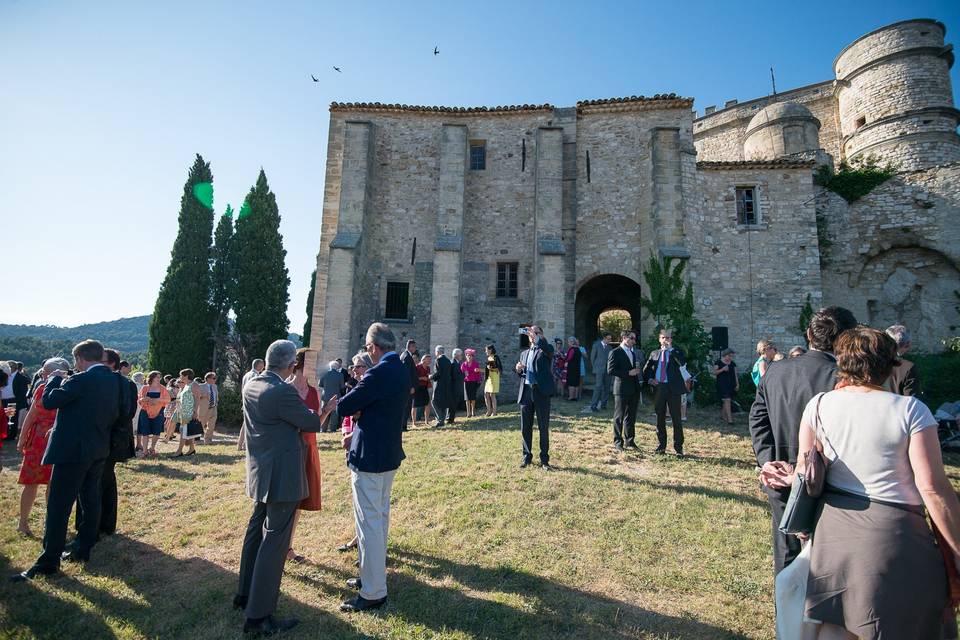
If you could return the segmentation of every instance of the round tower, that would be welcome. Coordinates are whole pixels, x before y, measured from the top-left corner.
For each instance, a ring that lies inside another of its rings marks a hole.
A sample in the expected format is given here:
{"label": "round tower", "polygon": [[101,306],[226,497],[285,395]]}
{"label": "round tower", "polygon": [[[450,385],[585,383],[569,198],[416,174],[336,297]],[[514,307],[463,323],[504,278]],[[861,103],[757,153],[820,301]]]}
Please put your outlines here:
{"label": "round tower", "polygon": [[949,71],[954,61],[952,46],[944,44],[946,30],[942,22],[926,19],[916,19],[892,24],[860,37],[841,51],[834,63],[840,123],[842,157],[848,162],[872,156],[882,163],[892,162],[901,170],[918,169],[960,160],[960,138],[956,131],[960,117],[960,111],[954,108]]}
{"label": "round tower", "polygon": [[746,128],[743,147],[745,160],[771,160],[808,152],[815,152],[820,148],[819,137],[820,122],[804,105],[788,102],[778,102],[766,106],[753,117]]}

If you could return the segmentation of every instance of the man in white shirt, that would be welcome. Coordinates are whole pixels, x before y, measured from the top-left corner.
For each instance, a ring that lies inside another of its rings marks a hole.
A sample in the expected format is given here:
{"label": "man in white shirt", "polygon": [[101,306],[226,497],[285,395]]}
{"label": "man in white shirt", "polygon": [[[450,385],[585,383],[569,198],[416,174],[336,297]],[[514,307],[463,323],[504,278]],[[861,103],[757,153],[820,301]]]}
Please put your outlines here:
{"label": "man in white shirt", "polygon": [[219,396],[216,373],[212,372],[208,372],[204,378],[204,383],[198,385],[200,391],[198,399],[198,418],[203,426],[204,434],[203,444],[211,444],[213,437],[218,415],[217,409]]}

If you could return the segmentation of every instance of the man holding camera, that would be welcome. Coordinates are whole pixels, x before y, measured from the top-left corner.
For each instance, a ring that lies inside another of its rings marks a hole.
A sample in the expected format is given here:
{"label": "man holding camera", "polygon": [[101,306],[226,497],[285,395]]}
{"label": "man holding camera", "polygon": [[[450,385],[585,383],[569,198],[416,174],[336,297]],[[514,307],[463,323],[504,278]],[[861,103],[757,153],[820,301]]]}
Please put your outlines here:
{"label": "man holding camera", "polygon": [[531,345],[520,354],[515,370],[521,380],[518,396],[518,403],[520,407],[523,458],[519,468],[526,468],[532,462],[532,438],[533,420],[535,413],[539,434],[540,462],[543,470],[552,470],[549,461],[549,422],[551,399],[555,392],[551,366],[555,350],[544,337],[542,329],[536,325],[530,325],[525,331]]}

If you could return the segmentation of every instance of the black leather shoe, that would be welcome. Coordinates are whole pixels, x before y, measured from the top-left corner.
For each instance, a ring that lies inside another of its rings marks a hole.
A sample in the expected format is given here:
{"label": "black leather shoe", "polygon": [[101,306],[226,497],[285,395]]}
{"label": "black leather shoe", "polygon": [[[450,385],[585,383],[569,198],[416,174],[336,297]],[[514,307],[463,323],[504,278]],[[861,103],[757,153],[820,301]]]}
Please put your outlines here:
{"label": "black leather shoe", "polygon": [[250,633],[256,635],[271,635],[292,629],[299,624],[299,620],[295,618],[283,619],[270,615],[257,620],[247,619],[244,624],[243,629],[243,633]]}
{"label": "black leather shoe", "polygon": [[553,471],[553,467],[548,463],[543,463],[542,462],[541,467],[544,471]]}
{"label": "black leather shoe", "polygon": [[675,449],[676,455],[679,458],[684,458],[685,456],[683,451],[681,447],[680,449]]}
{"label": "black leather shoe", "polygon": [[519,468],[525,468],[530,465],[531,462],[528,460],[524,460],[520,463]]}
{"label": "black leather shoe", "polygon": [[654,452],[656,454],[665,454],[665,447],[657,447]]}
{"label": "black leather shoe", "polygon": [[362,582],[360,578],[351,578],[346,581],[346,586],[352,589],[358,590],[362,589]]}
{"label": "black leather shoe", "polygon": [[82,553],[75,549],[64,551],[61,555],[61,561],[64,562],[85,563],[91,559],[89,553]]}
{"label": "black leather shoe", "polygon": [[640,448],[634,443],[632,442],[625,445],[625,448],[628,449],[634,450],[638,450]]}
{"label": "black leather shoe", "polygon": [[232,604],[233,608],[237,610],[243,610],[247,607],[248,598],[247,596],[235,595],[233,599]]}
{"label": "black leather shoe", "polygon": [[47,569],[34,565],[27,570],[9,577],[9,581],[16,583],[29,581],[40,575],[55,575],[59,573],[59,569]]}
{"label": "black leather shoe", "polygon": [[388,601],[386,596],[380,599],[374,600],[368,600],[358,595],[357,597],[346,601],[341,604],[340,610],[344,612],[361,612],[380,608]]}
{"label": "black leather shoe", "polygon": [[618,452],[622,452],[624,451],[624,447],[619,443],[614,443],[613,448],[614,450]]}

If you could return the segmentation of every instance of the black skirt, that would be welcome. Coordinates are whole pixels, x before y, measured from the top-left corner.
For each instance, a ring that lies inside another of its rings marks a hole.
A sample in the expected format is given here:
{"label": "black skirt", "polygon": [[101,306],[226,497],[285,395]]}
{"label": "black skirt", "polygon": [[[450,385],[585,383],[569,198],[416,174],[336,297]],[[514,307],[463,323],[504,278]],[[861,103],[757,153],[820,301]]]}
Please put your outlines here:
{"label": "black skirt", "polygon": [[421,386],[416,387],[413,406],[417,408],[425,407],[430,403],[429,388]]}

